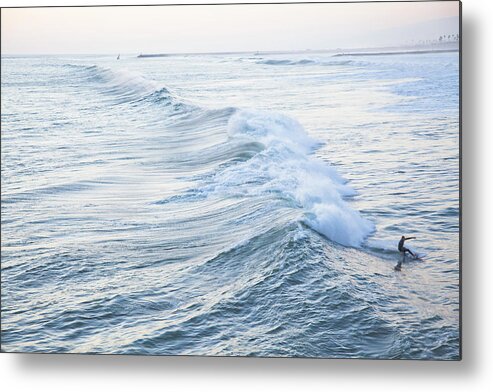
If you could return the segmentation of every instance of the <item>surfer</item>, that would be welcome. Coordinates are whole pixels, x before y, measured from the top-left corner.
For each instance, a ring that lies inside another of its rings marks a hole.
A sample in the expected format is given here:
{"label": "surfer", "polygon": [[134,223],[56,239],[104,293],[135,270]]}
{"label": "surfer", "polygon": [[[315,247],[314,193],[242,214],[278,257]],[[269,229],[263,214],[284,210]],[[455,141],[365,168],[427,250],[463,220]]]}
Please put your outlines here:
{"label": "surfer", "polygon": [[398,246],[398,250],[404,254],[404,256],[406,252],[409,252],[413,257],[417,257],[416,256],[412,251],[405,247],[404,246],[404,242],[407,240],[414,239],[417,237],[408,237],[402,236],[399,242]]}

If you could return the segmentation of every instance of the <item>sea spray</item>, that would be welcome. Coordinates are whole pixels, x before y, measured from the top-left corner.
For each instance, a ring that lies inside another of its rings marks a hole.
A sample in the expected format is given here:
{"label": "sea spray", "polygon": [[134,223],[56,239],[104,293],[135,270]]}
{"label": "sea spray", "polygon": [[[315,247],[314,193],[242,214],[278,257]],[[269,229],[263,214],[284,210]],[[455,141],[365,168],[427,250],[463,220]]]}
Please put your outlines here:
{"label": "sea spray", "polygon": [[266,148],[249,160],[228,168],[215,177],[219,189],[246,194],[252,193],[275,192],[293,202],[305,211],[305,221],[311,227],[332,240],[344,245],[357,246],[374,230],[373,224],[351,208],[344,198],[355,195],[355,192],[337,172],[334,168],[313,156],[313,152],[321,143],[310,137],[297,120],[282,114],[263,111],[243,110],[234,114],[229,120],[228,129],[229,135],[234,138],[246,138],[263,144]]}

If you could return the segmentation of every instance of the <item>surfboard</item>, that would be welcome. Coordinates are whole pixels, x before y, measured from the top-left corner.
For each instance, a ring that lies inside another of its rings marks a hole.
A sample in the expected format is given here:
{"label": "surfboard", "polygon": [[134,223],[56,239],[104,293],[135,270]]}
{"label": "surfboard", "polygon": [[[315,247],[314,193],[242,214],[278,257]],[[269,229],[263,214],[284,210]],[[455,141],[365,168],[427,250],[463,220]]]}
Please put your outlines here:
{"label": "surfboard", "polygon": [[421,262],[426,255],[425,253],[415,253],[415,255],[413,259],[417,260],[421,260]]}

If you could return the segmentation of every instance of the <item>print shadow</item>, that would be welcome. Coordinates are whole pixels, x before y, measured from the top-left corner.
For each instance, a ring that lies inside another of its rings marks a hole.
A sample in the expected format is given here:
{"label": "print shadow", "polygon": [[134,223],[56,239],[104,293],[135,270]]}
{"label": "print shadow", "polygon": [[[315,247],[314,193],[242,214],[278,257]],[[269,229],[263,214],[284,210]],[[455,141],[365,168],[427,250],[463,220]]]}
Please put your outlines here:
{"label": "print shadow", "polygon": [[192,373],[196,376],[215,374],[220,377],[251,376],[266,378],[274,376],[306,377],[312,375],[326,378],[357,374],[368,379],[391,379],[401,381],[413,374],[431,379],[439,377],[458,378],[476,373],[478,367],[479,337],[479,318],[480,306],[478,284],[479,236],[478,229],[474,222],[480,220],[479,199],[480,163],[479,148],[478,125],[476,120],[479,116],[477,102],[477,93],[479,86],[479,55],[477,23],[469,17],[464,17],[462,29],[463,44],[462,63],[462,107],[463,111],[462,124],[462,179],[463,195],[462,209],[463,213],[462,254],[464,278],[462,280],[462,332],[463,360],[459,362],[421,361],[337,360],[295,359],[224,358],[190,357],[148,357],[140,356],[32,354],[11,354],[14,366],[28,377],[38,373],[51,373],[55,375],[61,372],[71,373],[79,375],[83,373],[120,375],[129,372],[136,374],[150,374],[164,376],[168,374],[179,374],[186,377]]}
{"label": "print shadow", "polygon": [[481,247],[479,242],[480,234],[478,230],[479,225],[474,223],[481,221],[480,200],[481,165],[480,148],[479,125],[477,120],[480,116],[477,101],[481,82],[479,78],[480,73],[479,46],[480,34],[478,30],[479,23],[469,17],[464,16],[462,26],[462,141],[462,175],[461,179],[462,191],[461,199],[462,203],[462,252],[461,256],[462,279],[461,283],[462,289],[461,317],[463,358],[464,366],[472,372],[478,365],[477,360],[480,347],[479,335],[481,305],[479,289],[479,272],[478,263],[481,258],[478,251]]}

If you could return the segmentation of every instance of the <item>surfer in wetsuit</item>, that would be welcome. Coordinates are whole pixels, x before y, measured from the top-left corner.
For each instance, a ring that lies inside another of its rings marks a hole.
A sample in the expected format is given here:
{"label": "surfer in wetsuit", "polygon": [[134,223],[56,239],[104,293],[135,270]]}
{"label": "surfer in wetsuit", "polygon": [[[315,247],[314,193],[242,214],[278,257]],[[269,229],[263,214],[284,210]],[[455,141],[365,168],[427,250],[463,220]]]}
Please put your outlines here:
{"label": "surfer in wetsuit", "polygon": [[407,240],[414,239],[417,237],[408,237],[402,236],[399,242],[398,246],[398,250],[404,254],[404,256],[406,252],[409,252],[413,257],[417,257],[416,256],[412,251],[405,247],[404,246],[404,242]]}

